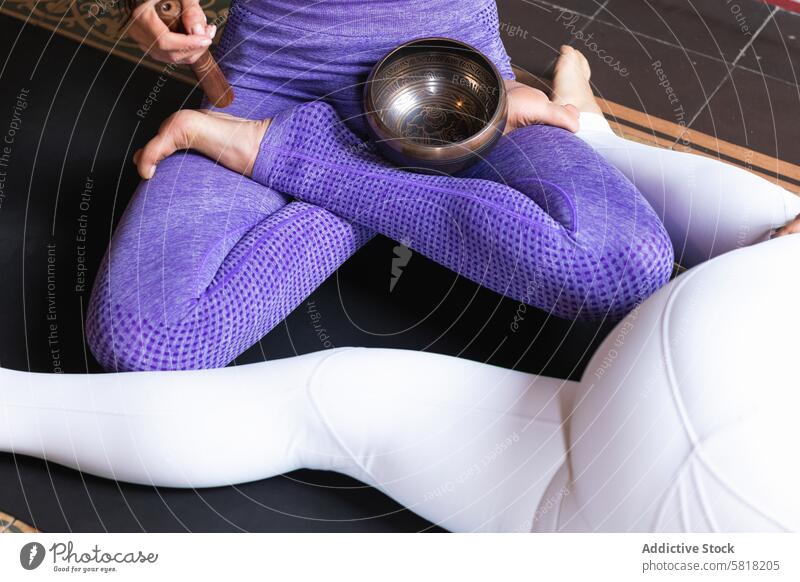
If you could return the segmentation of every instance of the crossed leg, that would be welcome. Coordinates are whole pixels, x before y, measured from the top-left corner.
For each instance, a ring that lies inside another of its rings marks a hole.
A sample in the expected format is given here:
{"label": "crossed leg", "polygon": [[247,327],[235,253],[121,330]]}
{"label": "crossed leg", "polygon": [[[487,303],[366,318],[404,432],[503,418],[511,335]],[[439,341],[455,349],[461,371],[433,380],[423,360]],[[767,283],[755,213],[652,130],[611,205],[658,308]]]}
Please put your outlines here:
{"label": "crossed leg", "polygon": [[[211,368],[225,365],[277,324],[375,231],[403,241],[439,263],[502,294],[567,318],[620,318],[666,282],[672,269],[672,251],[664,229],[652,209],[625,177],[570,132],[546,126],[526,126],[503,137],[488,157],[461,177],[424,176],[392,168],[365,149],[326,104],[309,103],[284,111],[273,120],[258,148],[237,171],[252,168],[253,181],[190,152],[174,155],[160,163],[154,178],[141,184],[117,231],[99,273],[88,314],[87,337],[92,351],[105,368],[116,370]],[[191,145],[223,163],[231,164],[225,152],[255,141],[246,136],[257,123],[196,113],[203,120]],[[179,123],[171,123],[151,144],[185,130]],[[281,192],[298,200],[287,205]]]}
{"label": "crossed leg", "polygon": [[[96,358],[107,370],[191,369],[225,366],[274,327],[374,234],[315,206],[295,201],[194,152],[179,152],[163,161],[156,177],[139,185],[115,232],[97,275],[86,319],[87,342]],[[242,117],[257,118],[270,114],[276,105],[271,95],[237,86],[237,98],[230,111]]]}
{"label": "crossed leg", "polygon": [[[86,325],[90,345],[103,366],[116,370],[201,368],[225,365],[285,317],[375,231],[414,242],[422,253],[494,290],[565,317],[621,316],[665,282],[669,260],[661,230],[650,208],[618,173],[624,173],[640,190],[665,223],[677,255],[689,267],[721,253],[759,241],[800,213],[799,198],[739,168],[697,156],[650,147],[616,137],[599,114],[588,84],[589,68],[578,52],[565,47],[555,79],[556,100],[576,102],[582,111],[580,138],[595,148],[617,171],[567,133],[553,128],[527,127],[505,136],[488,158],[464,174],[471,180],[421,177],[392,171],[364,153],[361,145],[319,103],[313,106],[319,127],[301,136],[302,148],[339,152],[323,164],[285,155],[278,189],[263,186],[191,152],[175,155],[161,163],[155,180],[143,183],[121,223],[98,277]],[[615,270],[596,268],[600,260],[622,257]],[[269,182],[271,167],[261,156],[262,182]],[[290,202],[279,190],[313,203]],[[336,164],[359,169],[342,175]],[[389,183],[402,186],[387,198]],[[598,283],[600,271],[611,277]],[[297,182],[301,174],[315,179]],[[373,183],[364,193],[363,183]]]}

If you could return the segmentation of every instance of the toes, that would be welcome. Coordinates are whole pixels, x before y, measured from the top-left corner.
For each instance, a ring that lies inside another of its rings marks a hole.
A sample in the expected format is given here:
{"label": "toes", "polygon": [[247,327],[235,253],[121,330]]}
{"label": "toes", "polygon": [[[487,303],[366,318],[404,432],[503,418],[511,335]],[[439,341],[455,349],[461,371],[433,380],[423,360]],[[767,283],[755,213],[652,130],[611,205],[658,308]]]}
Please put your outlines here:
{"label": "toes", "polygon": [[560,58],[563,58],[566,62],[571,63],[577,63],[576,59],[580,59],[582,56],[581,52],[577,49],[569,45],[562,45],[560,51]]}
{"label": "toes", "polygon": [[155,173],[157,165],[164,159],[179,149],[185,149],[188,145],[181,143],[177,143],[174,134],[167,132],[161,132],[153,138],[140,150],[134,155],[134,162],[141,177],[146,180],[152,178]]}
{"label": "toes", "polygon": [[569,54],[578,61],[584,61],[586,60],[583,54],[580,50],[573,47],[569,47]]}
{"label": "toes", "polygon": [[157,164],[164,157],[159,154],[163,148],[163,141],[160,136],[156,136],[147,143],[143,149],[139,150],[134,157],[134,161],[141,178],[148,180],[154,175]]}
{"label": "toes", "polygon": [[579,50],[569,46],[569,50],[568,54],[573,58],[575,63],[585,75],[587,80],[590,78],[591,72],[591,68],[588,60],[584,54]]}

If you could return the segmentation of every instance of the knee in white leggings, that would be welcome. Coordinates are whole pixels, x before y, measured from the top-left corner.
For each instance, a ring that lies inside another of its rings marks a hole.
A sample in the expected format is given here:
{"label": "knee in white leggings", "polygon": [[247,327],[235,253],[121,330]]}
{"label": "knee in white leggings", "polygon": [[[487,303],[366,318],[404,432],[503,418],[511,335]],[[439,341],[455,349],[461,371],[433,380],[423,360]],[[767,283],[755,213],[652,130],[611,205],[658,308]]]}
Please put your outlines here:
{"label": "knee in white leggings", "polygon": [[714,159],[694,154],[646,145],[617,136],[601,114],[581,113],[581,128],[578,135],[631,180],[662,219],[673,243],[676,260],[688,268],[726,252],[767,240],[773,228],[782,226],[800,213],[800,198],[763,178],[742,168]]}
{"label": "knee in white leggings", "polygon": [[796,357],[796,330],[800,328],[800,312],[795,308],[800,272],[794,266],[800,253],[800,238],[789,237],[730,253],[682,275],[623,321],[595,354],[582,381],[569,422],[569,466],[549,488],[567,487],[554,522],[539,527],[570,531],[795,531],[800,529],[800,505],[795,489],[800,475],[795,448],[800,439],[797,417],[800,396]]}
{"label": "knee in white leggings", "polygon": [[476,362],[434,354],[400,350],[374,349],[340,350],[321,367],[311,389],[311,397],[320,420],[343,454],[327,467],[348,474],[387,493],[404,506],[451,531],[530,531],[532,520],[545,488],[566,457],[559,394],[574,383],[529,375]]}

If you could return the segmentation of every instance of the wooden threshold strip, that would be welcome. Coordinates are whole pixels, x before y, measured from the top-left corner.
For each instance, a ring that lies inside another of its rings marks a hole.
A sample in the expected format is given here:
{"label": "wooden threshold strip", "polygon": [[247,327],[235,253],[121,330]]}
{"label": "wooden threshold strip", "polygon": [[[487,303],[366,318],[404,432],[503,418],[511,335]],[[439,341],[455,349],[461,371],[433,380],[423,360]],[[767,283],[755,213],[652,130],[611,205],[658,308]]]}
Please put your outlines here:
{"label": "wooden threshold strip", "polygon": [[0,534],[5,533],[39,533],[39,531],[31,526],[5,513],[0,512]]}

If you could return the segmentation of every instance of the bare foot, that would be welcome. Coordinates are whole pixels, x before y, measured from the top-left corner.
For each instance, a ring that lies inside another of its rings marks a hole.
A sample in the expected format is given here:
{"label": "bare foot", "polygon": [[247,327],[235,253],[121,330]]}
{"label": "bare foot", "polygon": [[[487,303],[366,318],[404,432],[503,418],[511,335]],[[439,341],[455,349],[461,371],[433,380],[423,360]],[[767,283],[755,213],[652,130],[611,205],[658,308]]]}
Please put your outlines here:
{"label": "bare foot", "polygon": [[193,149],[237,173],[250,176],[263,137],[270,123],[269,119],[257,121],[235,117],[227,114],[205,110],[180,110],[169,117],[161,126],[158,134],[133,156],[141,178],[151,179],[159,162],[176,151],[186,149]]}
{"label": "bare foot", "polygon": [[563,45],[560,50],[560,56],[556,62],[553,80],[553,87],[552,102],[563,105],[572,104],[582,112],[602,113],[594,97],[589,81],[591,73],[590,66],[586,58],[577,50],[567,45]]}
{"label": "bare foot", "polygon": [[770,238],[776,238],[787,235],[791,234],[800,233],[800,215],[799,215],[782,227],[778,229],[777,228]]}

